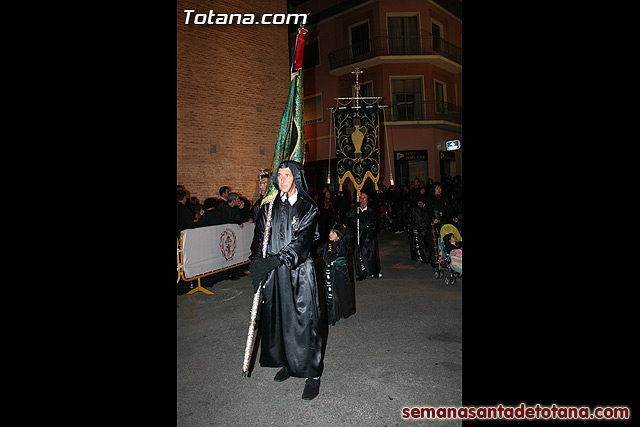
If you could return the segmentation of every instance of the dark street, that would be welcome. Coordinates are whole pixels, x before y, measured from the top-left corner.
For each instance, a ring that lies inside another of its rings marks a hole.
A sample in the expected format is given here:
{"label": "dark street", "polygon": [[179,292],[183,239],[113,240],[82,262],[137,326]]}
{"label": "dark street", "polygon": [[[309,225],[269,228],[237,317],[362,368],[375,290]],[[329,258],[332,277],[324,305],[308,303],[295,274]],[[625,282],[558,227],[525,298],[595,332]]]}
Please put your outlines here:
{"label": "dark street", "polygon": [[[278,369],[260,367],[256,361],[249,377],[242,379],[242,365],[252,299],[252,283],[247,275],[236,281],[224,280],[208,288],[216,294],[177,295],[177,421],[179,426],[343,426],[391,426],[412,424],[416,421],[401,419],[403,406],[460,406],[462,402],[462,277],[452,286],[446,286],[443,279],[435,279],[429,265],[411,262],[406,235],[381,231],[378,235],[380,257],[383,277],[355,282],[356,313],[328,328],[320,393],[313,401],[301,400],[305,379],[292,377],[279,384],[272,379]],[[438,420],[437,425],[460,425],[460,420]],[[318,275],[319,287],[323,284],[322,275]]]}

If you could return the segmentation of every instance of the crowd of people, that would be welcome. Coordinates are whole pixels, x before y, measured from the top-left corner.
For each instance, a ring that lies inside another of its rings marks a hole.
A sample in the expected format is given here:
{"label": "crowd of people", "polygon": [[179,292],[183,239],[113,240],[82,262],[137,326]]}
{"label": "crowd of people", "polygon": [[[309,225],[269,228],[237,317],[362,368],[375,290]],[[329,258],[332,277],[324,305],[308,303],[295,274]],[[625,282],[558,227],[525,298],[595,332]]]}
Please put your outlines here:
{"label": "crowd of people", "polygon": [[[385,230],[399,234],[406,232],[411,261],[429,264],[434,271],[437,267],[437,233],[443,224],[452,223],[462,232],[462,180],[460,176],[448,176],[439,183],[429,179],[425,182],[416,177],[410,184],[386,187],[381,184],[377,191],[369,181],[358,196],[347,189],[332,191],[326,186],[319,191],[310,186],[308,193],[319,209],[318,222],[319,235],[313,245],[314,255],[322,245],[330,240],[330,231],[338,224],[344,226],[343,234],[348,241],[355,271],[354,278],[358,281],[382,276],[375,237],[378,231]],[[186,229],[232,223],[239,224],[256,221],[260,207],[260,203],[266,190],[269,174],[259,175],[260,197],[253,202],[235,192],[228,186],[219,187],[218,196],[206,198],[202,204],[197,197],[189,197],[187,189],[182,185],[177,185],[177,237]],[[233,271],[225,277],[236,280],[245,274],[239,271]],[[252,257],[256,255],[260,245],[255,236],[252,245]]]}
{"label": "crowd of people", "polygon": [[[434,232],[438,232],[443,224],[451,223],[462,233],[463,218],[462,207],[462,178],[447,176],[440,182],[429,179],[425,182],[418,178],[401,187],[380,185],[377,191],[371,183],[361,190],[361,199],[357,199],[357,194],[351,196],[348,190],[332,192],[326,187],[316,194],[311,188],[309,193],[317,202],[320,209],[319,229],[321,242],[325,241],[333,223],[338,223],[347,226],[352,235],[357,226],[354,215],[359,202],[362,208],[369,207],[367,221],[363,223],[367,231],[364,241],[373,239],[372,232],[377,232],[384,229],[398,234],[406,233],[412,261],[428,263],[435,270],[437,263]],[[380,277],[380,270],[373,267],[371,275]],[[354,260],[354,265],[360,265],[358,255]],[[359,273],[356,266],[356,277],[362,277]],[[362,204],[362,197],[367,201]]]}
{"label": "crowd of people", "polygon": [[251,201],[235,192],[231,192],[230,186],[219,187],[219,197],[207,197],[202,204],[197,197],[189,197],[187,189],[182,185],[177,185],[177,239],[182,231],[188,229],[216,225],[232,223],[238,224],[242,227],[243,222],[254,222],[254,214]]}
{"label": "crowd of people", "polygon": [[[410,184],[386,187],[380,184],[378,191],[369,183],[363,188],[360,198],[346,189],[342,191],[332,191],[326,186],[319,191],[309,187],[309,195],[316,203],[319,209],[318,226],[319,238],[314,245],[314,251],[329,239],[329,233],[336,223],[345,226],[345,233],[353,243],[357,243],[358,238],[353,239],[358,228],[358,205],[363,214],[360,234],[363,248],[373,240],[374,234],[383,229],[399,234],[407,233],[411,260],[435,265],[433,230],[438,230],[442,224],[453,223],[462,234],[462,178],[447,176],[440,182],[435,182],[430,178],[425,182],[416,177]],[[206,198],[202,203],[195,197],[188,197],[188,192],[182,184],[177,186],[178,200],[177,238],[184,229],[231,223],[241,225],[246,222],[254,222],[259,210],[261,201],[267,186],[269,175],[264,174],[259,176],[260,197],[253,202],[235,192],[228,186],[219,187],[219,196]],[[356,254],[354,260],[360,269],[356,271],[356,280],[362,280],[368,275],[358,274],[362,269],[361,254]],[[375,260],[376,266],[370,266],[368,276],[380,276],[379,260]],[[252,253],[257,250],[256,241]]]}

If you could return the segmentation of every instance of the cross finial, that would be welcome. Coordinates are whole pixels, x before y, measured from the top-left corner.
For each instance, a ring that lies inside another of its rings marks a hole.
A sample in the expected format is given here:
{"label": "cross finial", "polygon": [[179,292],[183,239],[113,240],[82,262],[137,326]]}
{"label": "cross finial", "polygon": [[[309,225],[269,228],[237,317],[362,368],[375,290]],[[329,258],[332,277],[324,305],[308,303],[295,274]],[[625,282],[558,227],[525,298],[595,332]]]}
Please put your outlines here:
{"label": "cross finial", "polygon": [[363,71],[358,67],[356,67],[354,71],[351,72],[351,74],[355,74],[356,79],[355,88],[356,102],[356,106],[359,106],[360,90],[359,79],[359,75],[363,73]]}
{"label": "cross finial", "polygon": [[359,86],[359,82],[358,81],[359,79],[359,75],[363,73],[363,71],[358,67],[356,67],[354,71],[351,72],[351,74],[355,74],[356,80],[356,86]]}

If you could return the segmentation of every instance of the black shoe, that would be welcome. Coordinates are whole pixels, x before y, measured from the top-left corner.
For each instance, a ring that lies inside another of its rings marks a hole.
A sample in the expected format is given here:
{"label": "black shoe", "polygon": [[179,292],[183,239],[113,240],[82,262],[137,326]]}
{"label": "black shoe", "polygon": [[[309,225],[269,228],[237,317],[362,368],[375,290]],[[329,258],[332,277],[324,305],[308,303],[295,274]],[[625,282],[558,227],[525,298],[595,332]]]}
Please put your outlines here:
{"label": "black shoe", "polygon": [[279,382],[281,382],[289,378],[290,376],[288,372],[288,368],[286,367],[284,367],[275,375],[274,380],[274,381]]}
{"label": "black shoe", "polygon": [[305,382],[305,387],[302,396],[302,400],[311,400],[315,398],[319,393],[320,381],[320,377],[316,380],[311,378],[307,378]]}
{"label": "black shoe", "polygon": [[356,281],[361,281],[365,279],[367,277],[365,276],[358,276],[356,279]]}

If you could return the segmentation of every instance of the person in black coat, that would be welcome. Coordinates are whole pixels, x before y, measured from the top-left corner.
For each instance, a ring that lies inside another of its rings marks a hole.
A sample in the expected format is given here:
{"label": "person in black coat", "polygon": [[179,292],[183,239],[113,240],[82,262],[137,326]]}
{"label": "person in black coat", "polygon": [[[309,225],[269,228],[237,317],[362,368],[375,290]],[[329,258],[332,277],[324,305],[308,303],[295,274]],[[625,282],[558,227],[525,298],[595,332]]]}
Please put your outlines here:
{"label": "person in black coat", "polygon": [[265,193],[267,187],[269,175],[267,174],[262,174],[258,176],[260,177],[259,186],[259,191],[260,195],[258,199],[253,202],[253,212],[252,216],[255,220],[258,216],[260,208],[261,203]]}
{"label": "person in black coat", "polygon": [[359,241],[358,234],[354,238],[354,265],[356,276],[356,281],[364,280],[368,276],[375,278],[381,277],[380,268],[380,263],[376,249],[376,243],[374,239],[374,234],[376,229],[377,219],[376,213],[373,208],[368,205],[369,196],[365,193],[361,193],[359,199],[359,205],[352,208],[347,214],[347,219],[354,230],[357,234],[359,229]]}
{"label": "person in black coat", "polygon": [[330,198],[329,200],[325,198],[323,201],[323,205],[319,207],[320,211],[318,225],[320,236],[318,243],[324,243],[328,238],[333,225],[337,220],[337,216]]}
{"label": "person in black coat", "polygon": [[431,261],[432,269],[435,269],[437,265],[437,256],[438,252],[437,243],[437,239],[439,236],[439,232],[442,225],[450,223],[457,226],[458,220],[457,216],[448,198],[442,195],[442,186],[440,182],[434,182],[434,194],[427,200],[427,212],[429,216],[430,223],[434,224],[432,233],[431,234],[432,247],[434,256],[431,257]]}
{"label": "person in black coat", "polygon": [[316,256],[322,256],[325,263],[324,273],[325,287],[326,317],[329,325],[334,325],[341,318],[346,318],[355,313],[355,307],[352,295],[352,288],[346,258],[350,249],[351,237],[346,231],[346,227],[342,224],[334,224],[331,230],[328,234],[329,240],[321,244],[316,251]]}
{"label": "person in black coat", "polygon": [[[188,202],[187,193],[181,188],[177,188],[177,238],[180,239],[180,235],[183,230],[195,228],[196,226],[193,220],[193,215],[190,209],[184,205]],[[177,293],[178,295],[186,293],[190,288],[190,281],[179,280],[177,283]],[[179,271],[177,271],[177,280],[179,277]]]}
{"label": "person in black coat", "polygon": [[430,222],[437,224],[438,230],[443,224],[452,223],[457,223],[458,221],[457,215],[452,206],[448,198],[442,194],[442,185],[438,182],[434,182],[434,193],[427,201],[427,210]]}
{"label": "person in black coat", "polygon": [[192,213],[185,205],[187,201],[186,192],[181,189],[177,189],[177,238],[180,238],[180,235],[183,230],[188,229],[195,228],[195,224],[193,220],[193,216]]}
{"label": "person in black coat", "polygon": [[[269,175],[265,173],[260,175],[259,188],[260,196],[253,204],[253,212],[252,212],[255,224],[258,218],[261,205],[268,183]],[[251,252],[250,259],[254,259],[261,250],[261,242],[258,237],[257,232],[257,228],[255,228],[251,246]]]}
{"label": "person in black coat", "polygon": [[433,245],[432,238],[431,227],[426,205],[426,197],[422,196],[418,196],[416,204],[410,208],[408,219],[409,236],[411,259],[414,261],[428,263],[431,252],[430,249]]}
{"label": "person in black coat", "polygon": [[242,196],[238,196],[238,206],[240,217],[243,223],[245,222],[249,222],[253,223],[254,221],[253,210],[251,206],[251,202],[246,198]]}
{"label": "person in black coat", "polygon": [[196,224],[197,227],[203,227],[215,225],[215,210],[217,206],[217,201],[211,197],[204,200],[203,207],[203,211],[200,218]]}
{"label": "person in black coat", "polygon": [[[311,252],[312,245],[318,237],[317,226],[319,210],[315,202],[307,193],[308,186],[300,163],[288,160],[281,163],[270,178],[278,192],[272,206],[272,214],[266,248],[267,258],[260,251],[251,263],[250,271],[255,293],[262,285],[262,300],[260,318],[261,337],[260,366],[282,368],[273,379],[278,382],[292,377],[306,378],[302,399],[311,400],[319,394],[320,378],[323,372],[322,347],[323,334],[322,315],[319,300],[315,268]],[[261,206],[255,225],[259,242],[263,241],[266,229],[269,202]]]}
{"label": "person in black coat", "polygon": [[336,212],[337,217],[337,221],[341,223],[346,225],[347,221],[345,216],[351,207],[351,200],[349,192],[345,187],[345,189],[337,191],[333,202],[334,208]]}
{"label": "person in black coat", "polygon": [[219,206],[213,211],[215,212],[214,225],[227,224],[238,224],[242,228],[243,221],[240,214],[238,193],[232,192],[227,195],[227,201],[219,204]]}

